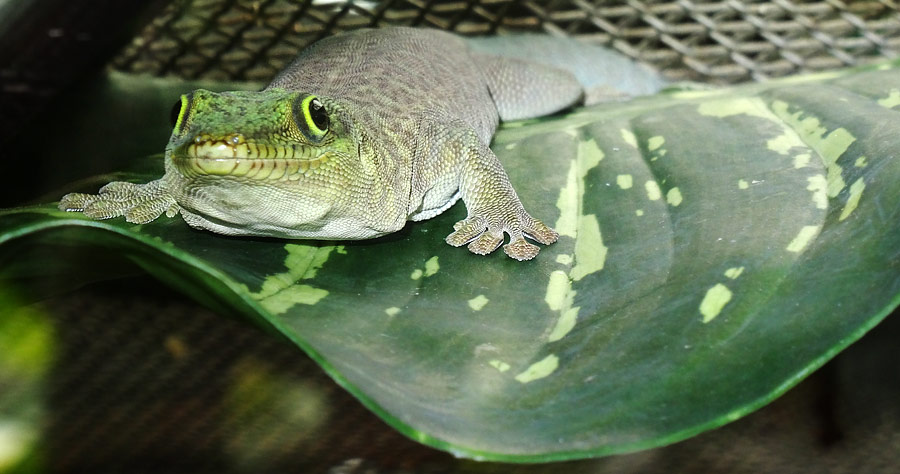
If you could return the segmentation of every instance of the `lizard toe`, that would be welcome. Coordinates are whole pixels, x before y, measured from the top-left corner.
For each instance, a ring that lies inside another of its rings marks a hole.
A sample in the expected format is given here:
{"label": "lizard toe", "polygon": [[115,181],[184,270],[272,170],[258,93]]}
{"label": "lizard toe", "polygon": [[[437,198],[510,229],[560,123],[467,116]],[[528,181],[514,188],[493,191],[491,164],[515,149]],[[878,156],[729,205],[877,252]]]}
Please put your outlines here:
{"label": "lizard toe", "polygon": [[539,220],[532,218],[528,216],[522,229],[523,233],[532,239],[542,244],[548,245],[557,241],[560,235],[554,230]]}
{"label": "lizard toe", "polygon": [[480,255],[485,255],[489,254],[498,248],[503,243],[503,234],[494,235],[490,232],[486,232],[468,244],[468,248],[471,252]]}
{"label": "lizard toe", "polygon": [[503,246],[504,253],[510,257],[520,261],[530,260],[537,256],[540,250],[538,246],[527,242],[525,239],[521,237],[517,239],[513,239],[509,244]]}
{"label": "lizard toe", "polygon": [[142,185],[139,185],[134,183],[118,181],[114,181],[107,184],[100,188],[98,192],[101,195],[109,195],[117,197],[131,197],[138,193]]}
{"label": "lizard toe", "polygon": [[[171,218],[177,211],[177,206],[172,198],[156,198],[141,202],[128,209],[124,214],[127,222],[137,224],[145,224],[154,220],[164,212]],[[176,208],[173,213],[171,210],[174,205]]]}
{"label": "lizard toe", "polygon": [[546,245],[556,242],[558,238],[558,233],[540,221],[523,212],[518,221],[514,219],[511,223],[506,221],[490,223],[486,219],[476,216],[457,222],[454,226],[455,231],[446,238],[447,243],[453,246],[460,246],[468,244],[468,249],[475,254],[486,255],[494,251],[503,244],[504,234],[510,234],[510,243],[503,246],[505,253],[510,257],[520,261],[529,260],[537,256],[539,252],[539,247],[525,240],[525,236]]}
{"label": "lizard toe", "polygon": [[58,205],[58,209],[62,211],[81,211],[95,199],[95,196],[81,193],[72,193],[62,196]]}
{"label": "lizard toe", "polygon": [[121,216],[127,211],[127,205],[123,202],[100,199],[96,199],[86,205],[83,209],[83,214],[92,219],[99,220],[103,220]]}
{"label": "lizard toe", "polygon": [[481,218],[473,217],[457,222],[454,226],[455,231],[446,237],[446,241],[450,246],[458,247],[471,242],[487,230],[487,225]]}

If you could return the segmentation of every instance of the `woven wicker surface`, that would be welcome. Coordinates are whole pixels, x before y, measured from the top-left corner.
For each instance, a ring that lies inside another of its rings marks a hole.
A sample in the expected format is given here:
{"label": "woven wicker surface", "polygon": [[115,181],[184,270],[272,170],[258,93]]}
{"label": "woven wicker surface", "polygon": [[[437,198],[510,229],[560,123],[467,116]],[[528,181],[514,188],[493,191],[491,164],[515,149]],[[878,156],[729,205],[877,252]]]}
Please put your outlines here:
{"label": "woven wicker surface", "polygon": [[765,79],[799,72],[831,69],[897,56],[900,51],[900,13],[894,0],[847,1],[833,0],[712,1],[708,0],[643,0],[606,1],[570,0],[544,1],[501,0],[455,1],[397,0],[380,2],[269,0],[193,0],[174,2],[164,13],[150,23],[114,61],[115,67],[125,71],[195,78],[269,80],[304,46],[324,36],[346,29],[394,25],[412,25],[449,29],[468,36],[523,31],[543,31],[558,35],[569,35],[613,48],[660,69],[671,79],[726,83]]}

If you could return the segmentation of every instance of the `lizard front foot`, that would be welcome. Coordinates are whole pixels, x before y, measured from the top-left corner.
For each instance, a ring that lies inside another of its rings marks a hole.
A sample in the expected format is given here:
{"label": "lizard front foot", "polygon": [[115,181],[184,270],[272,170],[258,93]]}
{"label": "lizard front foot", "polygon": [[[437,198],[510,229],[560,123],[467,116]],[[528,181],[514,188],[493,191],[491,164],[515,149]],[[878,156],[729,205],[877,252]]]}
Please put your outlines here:
{"label": "lizard front foot", "polygon": [[557,241],[558,233],[538,220],[522,211],[519,218],[511,221],[503,220],[493,221],[481,216],[471,216],[464,220],[457,222],[454,226],[455,231],[446,238],[446,242],[451,245],[457,247],[468,244],[468,249],[475,254],[486,255],[497,249],[503,242],[505,233],[510,236],[510,243],[503,246],[504,252],[510,257],[520,261],[533,259],[539,252],[539,247],[526,241],[523,236],[527,236],[540,243],[548,245]]}
{"label": "lizard front foot", "polygon": [[146,184],[137,184],[125,182],[112,182],[102,187],[97,195],[78,193],[70,193],[61,198],[58,208],[64,211],[82,212],[86,216],[93,219],[100,220],[124,216],[127,222],[138,224],[150,223],[164,213],[171,218],[179,212],[179,205],[165,190],[160,179]]}

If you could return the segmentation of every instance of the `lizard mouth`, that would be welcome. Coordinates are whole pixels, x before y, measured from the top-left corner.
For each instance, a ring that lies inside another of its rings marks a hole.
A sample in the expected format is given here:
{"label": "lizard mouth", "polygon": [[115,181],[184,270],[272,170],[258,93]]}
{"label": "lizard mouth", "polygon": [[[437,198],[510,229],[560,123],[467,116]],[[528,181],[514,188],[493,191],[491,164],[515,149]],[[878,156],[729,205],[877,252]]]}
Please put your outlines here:
{"label": "lizard mouth", "polygon": [[202,134],[196,136],[193,140],[173,150],[171,157],[178,170],[188,177],[205,176],[225,176],[240,177],[261,180],[298,180],[328,162],[331,156],[330,152],[314,155],[317,150],[309,147],[260,143],[246,140],[243,135],[235,134],[217,137]]}

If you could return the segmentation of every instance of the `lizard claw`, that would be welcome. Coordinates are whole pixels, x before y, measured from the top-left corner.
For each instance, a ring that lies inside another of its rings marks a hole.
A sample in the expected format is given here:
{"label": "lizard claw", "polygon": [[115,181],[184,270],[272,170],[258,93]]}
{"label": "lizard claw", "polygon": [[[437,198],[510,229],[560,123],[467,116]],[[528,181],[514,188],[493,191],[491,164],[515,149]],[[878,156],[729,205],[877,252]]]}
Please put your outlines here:
{"label": "lizard claw", "polygon": [[466,244],[472,241],[487,230],[487,224],[482,218],[476,217],[471,217],[454,224],[454,232],[447,236],[446,241],[450,246],[458,247]]}
{"label": "lizard claw", "polygon": [[510,257],[520,261],[530,260],[537,256],[540,250],[538,246],[527,242],[524,238],[518,238],[503,247],[504,252]]}
{"label": "lizard claw", "polygon": [[480,255],[486,255],[497,249],[503,242],[503,234],[494,235],[490,232],[483,233],[477,238],[469,243],[467,247],[471,252]]}
{"label": "lizard claw", "polygon": [[545,245],[549,245],[554,243],[559,239],[559,234],[553,229],[538,220],[528,216],[528,220],[522,230],[525,235],[534,240]]}
{"label": "lizard claw", "polygon": [[539,247],[526,241],[523,236],[527,236],[543,244],[551,244],[558,239],[558,233],[538,220],[533,218],[526,213],[522,216],[521,221],[513,224],[504,223],[495,225],[490,225],[486,219],[476,216],[457,222],[454,226],[455,231],[446,238],[446,242],[451,245],[457,247],[468,244],[468,249],[475,254],[486,255],[497,249],[503,242],[504,233],[510,234],[510,243],[503,246],[504,252],[510,257],[520,261],[533,259],[539,252]]}

